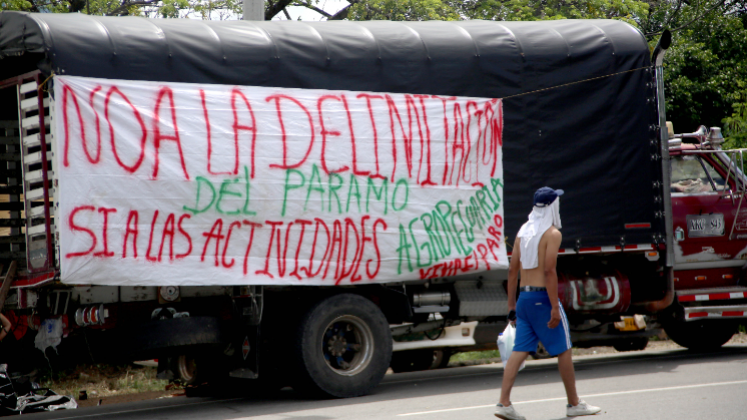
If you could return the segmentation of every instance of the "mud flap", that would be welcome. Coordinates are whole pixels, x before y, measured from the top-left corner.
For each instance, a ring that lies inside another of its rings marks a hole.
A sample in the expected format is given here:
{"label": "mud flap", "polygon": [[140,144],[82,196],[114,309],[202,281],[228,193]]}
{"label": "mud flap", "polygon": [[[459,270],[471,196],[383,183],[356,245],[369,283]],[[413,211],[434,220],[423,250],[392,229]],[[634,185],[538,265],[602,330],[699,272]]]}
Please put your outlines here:
{"label": "mud flap", "polygon": [[229,372],[229,376],[234,378],[251,379],[257,379],[259,376],[259,356],[260,326],[248,326],[244,328],[244,334],[238,337],[238,339],[235,343],[236,353],[233,357],[233,360],[237,361],[234,368]]}

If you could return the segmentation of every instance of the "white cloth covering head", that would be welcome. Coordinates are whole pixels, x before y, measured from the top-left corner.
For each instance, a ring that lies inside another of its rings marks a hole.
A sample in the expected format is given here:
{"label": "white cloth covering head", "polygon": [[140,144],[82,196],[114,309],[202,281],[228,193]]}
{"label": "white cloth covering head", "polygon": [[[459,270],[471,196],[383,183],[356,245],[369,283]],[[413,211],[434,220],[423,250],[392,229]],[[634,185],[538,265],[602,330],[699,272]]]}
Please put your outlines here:
{"label": "white cloth covering head", "polygon": [[528,221],[523,224],[517,235],[520,239],[520,258],[523,269],[532,269],[538,267],[538,249],[540,241],[544,233],[553,225],[558,229],[562,227],[559,212],[559,198],[556,198],[550,205],[543,207],[534,206],[532,211],[528,217]]}

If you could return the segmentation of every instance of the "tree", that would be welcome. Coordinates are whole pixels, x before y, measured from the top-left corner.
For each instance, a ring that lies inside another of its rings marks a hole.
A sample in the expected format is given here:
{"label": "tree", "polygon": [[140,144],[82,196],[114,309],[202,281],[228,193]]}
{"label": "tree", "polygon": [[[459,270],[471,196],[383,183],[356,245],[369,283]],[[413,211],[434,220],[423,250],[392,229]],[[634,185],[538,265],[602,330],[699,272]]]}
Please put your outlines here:
{"label": "tree", "polygon": [[449,1],[453,7],[457,8],[464,17],[470,19],[501,20],[509,21],[516,20],[525,21],[559,19],[615,19],[622,20],[637,26],[639,21],[647,16],[649,4],[644,1],[632,0],[483,0],[471,0],[459,1]]}
{"label": "tree", "polygon": [[240,11],[241,5],[238,0],[224,0],[218,1],[202,0],[68,0],[0,0],[1,10],[15,10],[45,13],[80,13],[97,15],[118,16],[129,15],[155,17],[186,17],[185,11],[192,13],[202,14],[208,11],[226,9],[235,12]]}
{"label": "tree", "polygon": [[724,118],[722,121],[725,124],[724,129],[724,134],[728,137],[724,146],[727,148],[742,148],[747,147],[747,85],[741,81],[737,83],[740,89],[735,95],[735,103],[732,104],[733,111],[731,115]]}
{"label": "tree", "polygon": [[747,30],[745,24],[744,4],[740,2],[731,3],[720,0],[699,0],[699,3],[670,2],[668,11],[662,11],[662,2],[652,9],[652,17],[641,24],[645,31],[649,29],[652,41],[657,38],[658,32],[667,27],[673,29],[673,42],[665,60],[664,68],[665,94],[667,105],[667,118],[672,121],[677,132],[694,131],[699,125],[718,126],[724,118],[732,113],[732,104],[740,99],[740,86],[747,82],[747,51],[744,47],[747,42]]}
{"label": "tree", "polygon": [[352,20],[382,20],[405,21],[438,20],[459,20],[461,17],[452,6],[440,0],[370,0],[357,2],[352,4],[349,11],[348,18]]}

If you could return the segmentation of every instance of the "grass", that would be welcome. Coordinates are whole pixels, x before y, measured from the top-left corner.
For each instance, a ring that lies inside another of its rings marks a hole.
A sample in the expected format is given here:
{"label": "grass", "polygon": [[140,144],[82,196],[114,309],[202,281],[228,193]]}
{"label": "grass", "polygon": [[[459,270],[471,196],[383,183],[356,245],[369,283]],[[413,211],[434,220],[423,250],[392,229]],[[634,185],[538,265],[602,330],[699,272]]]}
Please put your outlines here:
{"label": "grass", "polygon": [[466,352],[458,353],[454,355],[450,358],[450,362],[462,362],[475,360],[495,358],[500,358],[500,354],[498,350],[487,350],[489,351]]}
{"label": "grass", "polygon": [[50,371],[44,372],[42,376],[38,381],[41,387],[51,389],[59,394],[72,396],[77,399],[81,390],[85,390],[89,398],[104,397],[152,391],[163,391],[168,383],[167,380],[156,379],[156,368],[152,367],[133,365],[82,365],[64,372],[54,372]]}

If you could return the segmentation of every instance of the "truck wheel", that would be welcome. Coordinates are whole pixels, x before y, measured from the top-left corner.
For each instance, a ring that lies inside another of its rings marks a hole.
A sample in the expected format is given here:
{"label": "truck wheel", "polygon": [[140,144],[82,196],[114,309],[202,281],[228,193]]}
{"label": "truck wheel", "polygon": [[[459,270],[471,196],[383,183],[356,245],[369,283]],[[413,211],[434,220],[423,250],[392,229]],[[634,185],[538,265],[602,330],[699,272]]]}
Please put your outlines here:
{"label": "truck wheel", "polygon": [[323,300],[310,309],[303,319],[298,329],[293,349],[292,361],[295,368],[294,389],[316,396],[341,398],[359,396],[367,393],[380,382],[388,369],[392,353],[392,338],[388,322],[379,308],[369,300],[360,296],[351,294],[339,294]]}
{"label": "truck wheel", "polygon": [[670,322],[663,325],[665,331],[671,340],[683,347],[693,350],[706,351],[718,349],[731,339],[731,338],[737,330],[737,324],[730,321],[703,320],[691,322],[679,321]]}
{"label": "truck wheel", "polygon": [[[159,379],[168,379],[170,382],[193,386],[200,385],[207,383],[214,383],[221,382],[226,380],[228,371],[222,353],[215,351],[190,351],[184,354],[159,356]],[[163,367],[160,362],[164,363]]]}
{"label": "truck wheel", "polygon": [[452,350],[448,349],[438,349],[433,352],[433,362],[430,368],[433,369],[437,369],[446,368],[449,362],[452,355]]}
{"label": "truck wheel", "polygon": [[392,355],[390,366],[395,373],[409,372],[426,370],[431,368],[435,361],[434,349],[419,349],[417,350],[409,350],[394,352]]}
{"label": "truck wheel", "polygon": [[649,339],[648,337],[631,337],[633,338],[628,338],[618,341],[613,344],[614,349],[620,352],[631,351],[637,351],[644,350],[647,346]]}
{"label": "truck wheel", "polygon": [[531,356],[533,360],[539,360],[548,359],[552,357],[546,349],[541,342],[540,342],[535,353],[530,355]]}
{"label": "truck wheel", "polygon": [[198,363],[197,359],[191,354],[183,354],[170,358],[170,362],[175,379],[186,385],[193,385],[197,383],[198,375],[197,376],[198,369],[197,365]]}

